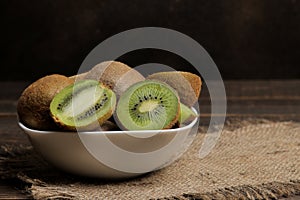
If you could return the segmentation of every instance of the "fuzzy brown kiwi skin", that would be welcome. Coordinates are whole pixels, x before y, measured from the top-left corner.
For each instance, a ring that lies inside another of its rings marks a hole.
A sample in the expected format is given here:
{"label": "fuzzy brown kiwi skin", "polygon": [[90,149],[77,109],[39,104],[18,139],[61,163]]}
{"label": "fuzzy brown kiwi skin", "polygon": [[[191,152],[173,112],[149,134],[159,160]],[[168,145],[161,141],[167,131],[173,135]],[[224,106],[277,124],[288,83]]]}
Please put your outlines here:
{"label": "fuzzy brown kiwi skin", "polygon": [[149,75],[147,78],[148,79],[154,80],[158,80],[166,83],[176,90],[178,93],[181,100],[181,102],[190,107],[191,107],[197,102],[200,95],[202,83],[200,77],[194,74],[189,72],[176,71],[172,71],[170,72],[160,72]]}
{"label": "fuzzy brown kiwi skin", "polygon": [[73,83],[73,81],[67,77],[62,75],[56,74],[51,75],[47,76],[41,78],[30,85],[24,90],[18,101],[17,108],[18,117],[21,122],[27,127],[39,130],[57,130],[58,126],[54,122],[51,117],[49,107],[53,97],[65,87]]}
{"label": "fuzzy brown kiwi skin", "polygon": [[110,89],[111,89],[115,92],[117,97],[120,97],[124,91],[132,85],[138,82],[145,80],[144,76],[134,69],[123,63],[116,61],[105,61],[93,67],[84,77],[84,79],[88,79],[97,80],[102,83]]}
{"label": "fuzzy brown kiwi skin", "polygon": [[84,80],[86,75],[87,75],[88,72],[84,72],[86,73],[83,73],[75,75],[69,77],[69,79],[73,80],[74,82],[77,81]]}

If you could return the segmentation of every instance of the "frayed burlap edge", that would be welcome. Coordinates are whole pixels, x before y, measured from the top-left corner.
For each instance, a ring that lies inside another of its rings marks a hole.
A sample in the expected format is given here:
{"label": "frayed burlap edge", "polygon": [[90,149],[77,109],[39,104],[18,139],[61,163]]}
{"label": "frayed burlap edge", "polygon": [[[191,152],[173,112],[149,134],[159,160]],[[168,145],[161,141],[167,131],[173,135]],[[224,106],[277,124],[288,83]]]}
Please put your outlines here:
{"label": "frayed burlap edge", "polygon": [[[286,183],[277,182],[267,183],[259,185],[243,185],[235,187],[231,187],[219,189],[215,191],[207,193],[188,193],[177,196],[159,198],[159,200],[197,200],[224,199],[237,199],[241,200],[252,199],[276,199],[290,197],[296,195],[300,195],[300,180],[290,180],[290,182]],[[32,194],[35,199],[76,199],[76,193],[72,193],[72,191],[62,191],[60,187],[56,187],[50,186],[37,180],[32,180],[25,176],[19,176],[20,179],[26,182],[31,182],[32,186],[26,190]]]}
{"label": "frayed burlap edge", "polygon": [[[217,190],[205,193],[187,193],[177,196],[163,197],[158,199],[173,200],[177,199],[182,200],[202,199],[200,200],[217,199],[274,199],[283,198],[300,195],[300,180],[291,180],[288,182],[277,182],[265,183],[258,185],[243,185],[232,187],[221,188]],[[18,155],[23,154],[23,160],[24,158],[24,151],[29,151],[33,148],[30,146],[11,146],[5,145],[1,147],[0,162],[0,177],[3,179],[17,179],[25,184],[25,186],[22,192],[29,194],[35,199],[77,199],[76,193],[71,191],[63,191],[60,187],[56,187],[48,184],[38,179],[32,179],[23,173],[26,169],[21,172],[15,171],[15,169],[3,169],[1,164],[8,159],[14,158],[17,160]],[[225,130],[231,131],[244,126],[256,124],[262,124],[275,122],[271,120],[250,118],[246,120],[239,120],[235,119],[226,121],[225,126]],[[206,127],[199,127],[200,132],[205,132]],[[41,160],[42,164],[40,165],[46,164]]]}
{"label": "frayed burlap edge", "polygon": [[[223,188],[212,192],[206,193],[187,193],[180,196],[176,196],[161,198],[159,199],[170,200],[195,200],[226,199],[237,199],[241,200],[245,199],[274,199],[290,197],[296,195],[300,195],[300,180],[290,180],[290,182],[286,183],[277,182],[267,183],[259,185],[240,185],[242,186]],[[60,187],[54,187],[47,184],[38,180],[33,180],[24,175],[19,174],[18,178],[23,181],[32,185],[27,188],[27,192],[32,194],[35,199],[72,199],[76,198],[76,193],[73,194],[71,191],[62,191]]]}
{"label": "frayed burlap edge", "polygon": [[221,199],[219,200],[226,199],[237,199],[241,200],[252,199],[274,199],[290,197],[296,195],[300,195],[300,180],[292,180],[288,183],[275,182],[258,185],[253,186],[251,185],[243,185],[235,187],[223,188],[212,192],[199,194],[197,193],[189,193],[178,196],[163,198],[161,199],[169,200],[173,200],[177,199],[184,200],[200,200]]}

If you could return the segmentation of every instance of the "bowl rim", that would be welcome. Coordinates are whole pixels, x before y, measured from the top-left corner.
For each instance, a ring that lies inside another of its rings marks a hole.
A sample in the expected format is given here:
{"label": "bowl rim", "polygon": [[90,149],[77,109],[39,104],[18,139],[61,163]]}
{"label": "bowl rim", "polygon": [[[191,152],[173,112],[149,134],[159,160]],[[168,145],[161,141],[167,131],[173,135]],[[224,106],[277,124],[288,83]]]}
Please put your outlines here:
{"label": "bowl rim", "polygon": [[116,134],[133,133],[131,134],[140,133],[146,133],[144,134],[156,132],[161,133],[170,133],[174,132],[183,131],[192,128],[196,123],[199,119],[199,114],[196,109],[192,107],[191,109],[195,112],[197,116],[193,121],[186,125],[182,127],[169,129],[153,130],[128,130],[108,131],[57,131],[53,130],[53,131],[42,130],[38,130],[26,127],[19,119],[18,122],[19,127],[25,131],[38,134],[59,134],[63,133],[74,134],[87,134],[91,135],[98,134]]}

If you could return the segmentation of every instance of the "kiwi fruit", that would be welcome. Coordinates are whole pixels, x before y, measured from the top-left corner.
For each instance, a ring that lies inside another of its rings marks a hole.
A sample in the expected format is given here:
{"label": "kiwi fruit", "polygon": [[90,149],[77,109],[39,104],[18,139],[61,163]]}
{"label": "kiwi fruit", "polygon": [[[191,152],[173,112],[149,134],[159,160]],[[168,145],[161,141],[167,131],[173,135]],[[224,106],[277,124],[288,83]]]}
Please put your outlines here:
{"label": "kiwi fruit", "polygon": [[147,77],[147,79],[153,79],[161,81],[166,83],[172,87],[178,92],[181,102],[188,106],[189,107],[191,107],[197,102],[200,95],[201,87],[202,83],[200,77],[192,73],[188,72],[175,71],[172,71],[168,72],[160,72],[152,74]]}
{"label": "kiwi fruit", "polygon": [[180,103],[180,114],[178,122],[179,122],[179,126],[181,126],[183,124],[187,124],[194,120],[194,119],[199,116],[190,108],[182,103]]}
{"label": "kiwi fruit", "polygon": [[79,81],[85,79],[85,77],[88,72],[84,72],[86,73],[82,73],[71,76],[69,78],[75,82],[75,81]]}
{"label": "kiwi fruit", "polygon": [[116,121],[120,128],[124,130],[155,130],[171,128],[178,120],[180,108],[180,101],[177,92],[171,87],[165,83],[153,80],[146,80],[135,84],[128,88],[119,99],[116,110]]}
{"label": "kiwi fruit", "polygon": [[129,87],[135,83],[145,80],[144,76],[134,69],[123,63],[115,61],[105,61],[93,67],[84,77],[84,79],[90,79],[97,80],[105,85],[116,93],[117,97],[121,96],[122,93]]}
{"label": "kiwi fruit", "polygon": [[49,107],[52,100],[55,95],[65,87],[72,84],[72,80],[65,76],[56,74],[52,74],[54,75],[49,75],[39,79],[27,87],[23,92],[18,100],[17,109],[18,116],[20,121],[27,127],[39,130],[55,130],[58,128],[50,116],[50,112]]}
{"label": "kiwi fruit", "polygon": [[61,127],[66,130],[78,130],[82,131],[89,130],[93,130],[103,124],[107,119],[111,117],[114,111],[116,103],[116,97],[114,92],[99,82],[94,80],[82,80],[68,86],[59,92],[53,99],[50,105],[50,109],[51,115],[55,122]]}

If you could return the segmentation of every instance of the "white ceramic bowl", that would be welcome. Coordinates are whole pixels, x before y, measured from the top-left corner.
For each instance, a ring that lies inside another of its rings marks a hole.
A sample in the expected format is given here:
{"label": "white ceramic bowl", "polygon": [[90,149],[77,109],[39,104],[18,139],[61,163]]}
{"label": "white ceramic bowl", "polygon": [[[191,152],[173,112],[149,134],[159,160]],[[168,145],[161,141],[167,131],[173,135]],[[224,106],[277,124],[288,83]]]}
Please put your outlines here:
{"label": "white ceramic bowl", "polygon": [[43,156],[45,160],[57,167],[65,171],[79,175],[91,177],[119,179],[132,177],[162,168],[170,164],[178,158],[185,151],[192,141],[197,132],[198,124],[198,117],[188,125],[180,128],[155,131],[156,130],[136,131],[109,131],[81,132],[83,133],[71,132],[43,131],[35,130],[26,127],[19,121],[19,125],[29,137],[30,140],[35,149]]}

